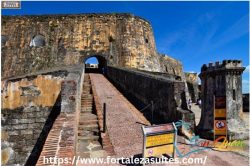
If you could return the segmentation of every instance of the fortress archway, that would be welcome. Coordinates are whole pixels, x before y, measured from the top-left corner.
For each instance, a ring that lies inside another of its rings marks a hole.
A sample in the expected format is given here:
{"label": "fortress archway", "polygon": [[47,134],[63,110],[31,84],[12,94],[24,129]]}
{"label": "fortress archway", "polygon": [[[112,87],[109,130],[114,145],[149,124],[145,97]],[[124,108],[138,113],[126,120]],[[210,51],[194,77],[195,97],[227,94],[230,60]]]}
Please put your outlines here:
{"label": "fortress archway", "polygon": [[92,55],[90,56],[89,56],[82,58],[82,62],[84,63],[85,67],[85,72],[88,73],[102,73],[104,74],[106,70],[107,65],[107,61],[105,57],[100,55]]}

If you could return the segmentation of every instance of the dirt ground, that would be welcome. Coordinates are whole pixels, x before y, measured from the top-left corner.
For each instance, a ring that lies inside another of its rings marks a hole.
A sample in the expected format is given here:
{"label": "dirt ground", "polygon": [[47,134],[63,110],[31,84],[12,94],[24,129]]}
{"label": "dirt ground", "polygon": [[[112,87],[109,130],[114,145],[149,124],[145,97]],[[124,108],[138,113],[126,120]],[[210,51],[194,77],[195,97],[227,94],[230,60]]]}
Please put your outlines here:
{"label": "dirt ground", "polygon": [[[238,165],[236,166],[245,165],[249,165],[249,156],[250,158],[249,151],[249,140],[244,140],[245,147],[241,149],[229,151],[221,152],[223,151],[217,151],[212,149],[207,151],[203,151],[196,155],[194,156],[206,155],[208,156],[206,165]],[[198,125],[200,120],[201,114],[201,110],[198,105],[194,104],[192,104],[192,110],[195,114],[195,117],[196,125]],[[250,129],[249,128],[249,112],[244,112],[243,115],[243,119],[246,125],[246,128]]]}

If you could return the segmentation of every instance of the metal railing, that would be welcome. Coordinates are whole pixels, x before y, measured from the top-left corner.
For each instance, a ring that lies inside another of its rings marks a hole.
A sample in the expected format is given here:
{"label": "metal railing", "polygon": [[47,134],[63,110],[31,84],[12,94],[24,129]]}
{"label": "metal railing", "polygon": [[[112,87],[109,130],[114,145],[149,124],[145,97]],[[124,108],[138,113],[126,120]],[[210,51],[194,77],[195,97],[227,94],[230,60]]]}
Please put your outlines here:
{"label": "metal railing", "polygon": [[[154,105],[159,102],[157,101],[158,102],[150,101],[150,104],[149,104],[140,110],[138,111],[142,112],[146,110],[147,108],[151,107],[150,112],[151,110],[151,124],[154,124]],[[107,113],[106,108],[106,103],[103,103],[103,133],[106,133],[106,121],[107,123],[106,118],[106,111]]]}
{"label": "metal railing", "polygon": [[[144,111],[151,106],[151,110],[150,108],[151,112],[151,124],[155,123],[154,122],[154,101],[151,101],[150,104],[149,104],[140,110],[138,111],[143,112]],[[156,101],[155,103],[157,103]]]}
{"label": "metal railing", "polygon": [[103,133],[106,133],[106,103],[103,103]]}

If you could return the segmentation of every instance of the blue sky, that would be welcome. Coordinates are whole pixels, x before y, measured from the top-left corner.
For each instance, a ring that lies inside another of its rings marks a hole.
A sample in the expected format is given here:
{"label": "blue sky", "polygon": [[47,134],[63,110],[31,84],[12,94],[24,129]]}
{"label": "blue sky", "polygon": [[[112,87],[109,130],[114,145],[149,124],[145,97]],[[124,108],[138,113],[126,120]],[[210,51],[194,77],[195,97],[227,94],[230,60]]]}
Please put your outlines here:
{"label": "blue sky", "polygon": [[205,63],[220,61],[227,59],[239,59],[243,61],[243,65],[248,67],[243,76],[243,92],[249,92],[248,85],[249,87],[249,2],[22,2],[22,10],[2,10],[2,15],[23,15],[46,14],[96,13],[115,13],[113,12],[131,13],[144,18],[151,22],[153,28],[157,49],[160,53],[164,53],[181,61],[184,67],[184,71],[195,72],[199,73],[201,66]]}

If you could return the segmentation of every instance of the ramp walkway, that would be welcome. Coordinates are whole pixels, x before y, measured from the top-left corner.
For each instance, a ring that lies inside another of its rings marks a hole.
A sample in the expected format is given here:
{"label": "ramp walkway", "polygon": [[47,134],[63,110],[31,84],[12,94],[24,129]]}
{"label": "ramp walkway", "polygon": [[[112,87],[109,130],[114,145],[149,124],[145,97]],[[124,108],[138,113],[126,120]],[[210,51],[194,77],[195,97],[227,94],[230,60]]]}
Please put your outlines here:
{"label": "ramp walkway", "polygon": [[114,148],[115,153],[117,157],[128,157],[140,154],[142,153],[143,137],[142,138],[141,124],[145,124],[149,125],[149,123],[139,111],[119,92],[102,74],[94,74],[90,74],[91,83],[93,84],[100,102],[102,103],[106,103],[107,117],[107,121],[106,125],[110,140]]}

